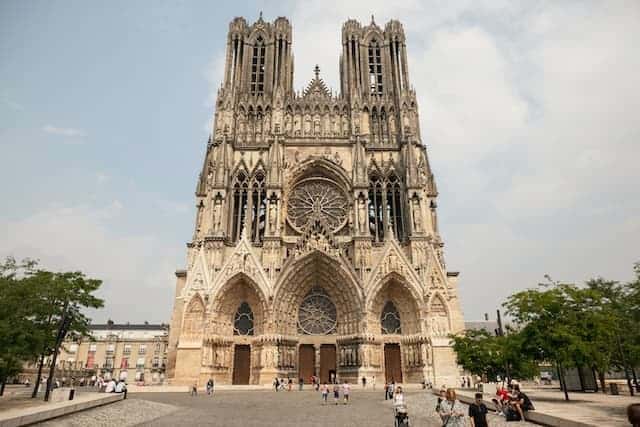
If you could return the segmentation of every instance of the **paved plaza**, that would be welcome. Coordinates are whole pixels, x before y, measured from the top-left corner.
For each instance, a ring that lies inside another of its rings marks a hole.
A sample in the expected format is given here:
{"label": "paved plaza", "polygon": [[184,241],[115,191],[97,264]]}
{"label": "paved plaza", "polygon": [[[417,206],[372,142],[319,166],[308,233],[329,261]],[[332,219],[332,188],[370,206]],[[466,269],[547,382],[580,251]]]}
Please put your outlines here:
{"label": "paved plaza", "polygon": [[[365,391],[357,390],[352,393],[352,400],[349,405],[322,405],[319,393],[311,391],[293,392],[253,391],[221,391],[210,397],[203,393],[194,398],[185,393],[130,393],[128,400],[50,421],[39,425],[48,427],[61,426],[131,426],[135,425],[154,426],[316,426],[361,426],[380,427],[393,426],[393,415],[390,401],[385,401],[382,391]],[[441,426],[435,411],[436,397],[422,391],[409,391],[406,395],[412,426]],[[491,414],[491,426],[507,425],[503,419]],[[520,426],[534,425],[527,423],[516,423]]]}

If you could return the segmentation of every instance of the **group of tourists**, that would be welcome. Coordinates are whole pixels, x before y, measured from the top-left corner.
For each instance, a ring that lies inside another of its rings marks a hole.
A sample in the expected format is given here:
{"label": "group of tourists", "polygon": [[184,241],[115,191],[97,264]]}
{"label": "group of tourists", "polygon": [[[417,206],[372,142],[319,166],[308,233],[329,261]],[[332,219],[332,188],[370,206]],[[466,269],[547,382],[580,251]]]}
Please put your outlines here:
{"label": "group of tourists", "polygon": [[[471,427],[488,427],[487,415],[490,410],[483,401],[483,393],[475,393],[475,397],[474,402],[470,404],[467,411],[465,411],[463,404],[458,400],[454,389],[442,387],[440,391],[435,410],[441,418],[443,427],[461,427],[465,426],[465,417],[470,417]],[[505,417],[507,421],[525,421],[525,412],[535,409],[530,399],[520,388],[519,384],[509,384],[506,389],[498,384],[495,396],[492,400],[495,405],[495,409],[498,415]]]}

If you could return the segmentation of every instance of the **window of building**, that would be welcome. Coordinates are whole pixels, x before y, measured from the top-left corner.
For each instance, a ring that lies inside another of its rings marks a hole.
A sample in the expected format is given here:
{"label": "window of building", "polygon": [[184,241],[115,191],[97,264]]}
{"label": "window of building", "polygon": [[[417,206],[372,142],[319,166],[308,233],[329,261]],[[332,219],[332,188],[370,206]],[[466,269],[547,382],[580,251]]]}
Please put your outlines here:
{"label": "window of building", "polygon": [[256,40],[253,50],[251,70],[251,77],[250,90],[252,95],[264,94],[265,63],[265,43],[260,35]]}
{"label": "window of building", "polygon": [[381,330],[382,334],[401,334],[401,325],[400,316],[398,311],[392,301],[387,301],[383,309],[381,316]]}
{"label": "window of building", "polygon": [[267,203],[265,185],[265,176],[259,171],[253,179],[252,188],[252,241],[255,243],[262,243],[266,227],[266,217]]}
{"label": "window of building", "polygon": [[108,343],[106,349],[106,353],[109,354],[113,353],[115,350],[115,344],[112,343]]}
{"label": "window of building", "polygon": [[160,361],[159,357],[154,357],[152,363],[152,367],[154,368],[158,368],[160,363]]}
{"label": "window of building", "polygon": [[160,352],[161,347],[161,343],[156,341],[155,346],[154,352]]}
{"label": "window of building", "polygon": [[371,235],[374,237],[374,241],[383,241],[387,230],[387,223],[391,228],[397,240],[403,241],[405,237],[404,202],[401,183],[399,179],[396,175],[392,175],[384,180],[377,175],[370,176],[369,191],[369,227]]}
{"label": "window of building", "polygon": [[137,369],[144,369],[145,363],[145,358],[143,357],[137,359],[136,366]]}
{"label": "window of building", "polygon": [[139,345],[138,354],[142,355],[146,354],[146,345],[144,344]]}
{"label": "window of building", "polygon": [[383,90],[382,67],[380,44],[375,39],[371,41],[368,49],[369,69],[369,75],[370,95],[382,95]]}
{"label": "window of building", "polygon": [[247,207],[248,189],[248,177],[244,171],[240,171],[236,176],[234,185],[233,196],[233,207],[232,228],[231,233],[232,241],[236,241],[239,240],[241,234]]}
{"label": "window of building", "polygon": [[243,302],[238,308],[235,314],[234,319],[234,335],[254,335],[254,319],[252,310],[247,302]]}
{"label": "window of building", "polygon": [[105,368],[110,369],[112,369],[114,366],[114,358],[112,357],[107,357],[105,361]]}
{"label": "window of building", "polygon": [[123,354],[128,355],[131,353],[131,345],[129,344],[125,344],[123,350]]}
{"label": "window of building", "polygon": [[97,350],[97,345],[95,344],[90,344],[89,346],[89,350],[87,351],[92,352],[96,352]]}
{"label": "window of building", "polygon": [[374,175],[370,179],[368,201],[369,199],[369,226],[371,235],[373,236],[375,241],[382,241],[384,238],[385,227],[383,198],[383,183],[379,176]]}

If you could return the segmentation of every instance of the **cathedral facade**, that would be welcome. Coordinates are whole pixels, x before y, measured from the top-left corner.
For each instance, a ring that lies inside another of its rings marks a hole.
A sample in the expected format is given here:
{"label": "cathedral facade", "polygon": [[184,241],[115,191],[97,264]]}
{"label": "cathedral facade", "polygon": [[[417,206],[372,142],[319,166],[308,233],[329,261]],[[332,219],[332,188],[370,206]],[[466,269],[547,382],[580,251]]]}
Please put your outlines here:
{"label": "cathedral facade", "polygon": [[250,26],[243,18],[235,18],[229,25],[224,80],[218,92],[214,123],[197,187],[195,232],[187,247],[187,269],[176,271],[177,283],[170,331],[167,375],[174,384],[204,383],[210,376],[221,384],[267,384],[277,377],[356,381],[363,377],[379,381],[452,383],[459,374],[448,336],[464,329],[457,288],[458,273],[446,270],[436,211],[437,189],[420,133],[416,95],[410,84],[405,36],[402,25],[393,19],[383,27],[349,20],[343,24],[339,94],[329,90],[320,76],[319,67],[303,92],[293,91],[292,26],[285,17],[267,23],[261,18]]}

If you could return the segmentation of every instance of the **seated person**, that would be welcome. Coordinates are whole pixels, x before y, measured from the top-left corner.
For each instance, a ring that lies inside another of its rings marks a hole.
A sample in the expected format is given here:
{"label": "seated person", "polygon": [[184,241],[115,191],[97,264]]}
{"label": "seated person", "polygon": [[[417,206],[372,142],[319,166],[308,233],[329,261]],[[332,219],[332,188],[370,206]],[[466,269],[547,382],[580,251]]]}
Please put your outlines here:
{"label": "seated person", "polygon": [[491,400],[495,404],[497,413],[502,416],[505,415],[509,400],[509,394],[507,390],[503,387],[501,385],[497,385],[496,392],[496,397]]}
{"label": "seated person", "polygon": [[535,409],[531,401],[525,393],[520,390],[520,387],[517,383],[513,388],[513,393],[511,396],[511,404],[516,410],[520,416],[523,421],[525,419],[524,412]]}

